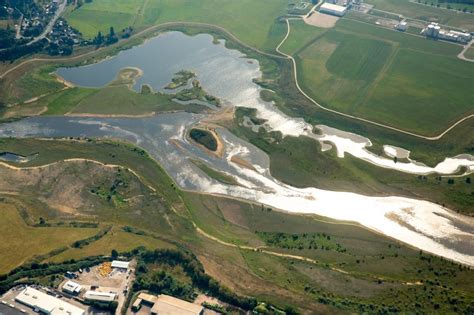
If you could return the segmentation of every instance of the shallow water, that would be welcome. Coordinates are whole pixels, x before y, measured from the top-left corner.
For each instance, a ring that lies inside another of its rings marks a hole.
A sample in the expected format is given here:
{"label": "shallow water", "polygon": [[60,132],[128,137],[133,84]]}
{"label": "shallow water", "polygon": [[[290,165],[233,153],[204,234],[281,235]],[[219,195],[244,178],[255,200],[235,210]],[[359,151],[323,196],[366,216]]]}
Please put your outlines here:
{"label": "shallow water", "polygon": [[[217,129],[225,144],[224,158],[211,156],[187,140],[185,136],[187,129],[207,116],[182,112],[166,114],[144,118],[100,118],[36,117],[0,126],[0,137],[65,137],[74,136],[116,138],[129,141],[146,149],[153,158],[157,159],[179,186],[185,189],[246,199],[291,212],[313,213],[337,219],[355,221],[367,227],[426,251],[474,266],[473,230],[474,219],[455,214],[440,206],[426,201],[397,197],[370,197],[351,193],[328,191],[315,188],[300,189],[286,185],[273,178],[270,173],[268,156],[256,147],[240,139],[224,129]],[[317,126],[323,133],[316,136],[312,131],[312,127],[299,118],[291,118],[283,114],[271,103],[260,100],[260,88],[252,80],[261,76],[257,61],[245,59],[238,51],[226,49],[223,44],[213,44],[211,35],[201,35],[190,37],[181,33],[171,32],[159,36],[98,64],[71,69],[62,69],[58,71],[67,80],[77,84],[91,82],[97,86],[101,86],[112,80],[123,66],[141,67],[144,73],[135,88],[146,83],[159,90],[169,82],[173,74],[180,70],[193,70],[206,92],[223,100],[225,106],[238,106],[256,108],[258,117],[266,120],[267,128],[280,131],[285,135],[297,136],[304,135],[333,145],[342,159],[346,152],[374,164],[407,172],[425,174],[435,170],[444,173],[454,172],[461,164],[474,171],[474,159],[468,155],[448,159],[434,169],[413,161],[393,163],[393,159],[378,156],[366,150],[370,143],[370,139],[325,126]],[[208,177],[189,160],[200,159],[206,161],[216,169],[235,177],[240,186],[225,185]],[[245,159],[253,165],[256,171],[243,168],[230,160],[235,156]],[[100,72],[100,78],[94,78]]]}

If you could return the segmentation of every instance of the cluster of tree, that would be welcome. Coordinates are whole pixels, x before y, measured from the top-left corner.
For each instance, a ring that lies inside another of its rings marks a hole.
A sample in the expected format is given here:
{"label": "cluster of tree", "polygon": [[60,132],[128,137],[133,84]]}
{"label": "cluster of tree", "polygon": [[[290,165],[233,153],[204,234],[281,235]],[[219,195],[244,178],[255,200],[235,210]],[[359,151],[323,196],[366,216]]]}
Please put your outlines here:
{"label": "cluster of tree", "polygon": [[4,29],[0,28],[0,49],[2,49],[10,47],[15,43],[14,31],[11,29],[9,25]]}
{"label": "cluster of tree", "polygon": [[[10,17],[15,19],[19,18],[22,14],[26,16],[30,16],[32,12],[39,10],[39,8],[36,1],[26,0],[0,0],[0,18],[8,18]],[[13,8],[13,11],[8,10]]]}
{"label": "cluster of tree", "polygon": [[115,32],[114,27],[110,27],[109,34],[108,34],[104,36],[100,30],[97,35],[93,40],[93,44],[97,46],[98,47],[105,45],[110,45],[117,42],[118,40],[117,34]]}
{"label": "cluster of tree", "polygon": [[162,271],[156,272],[151,272],[147,270],[146,265],[143,264],[138,267],[142,271],[136,279],[133,285],[134,291],[146,290],[158,294],[165,294],[175,296],[187,300],[192,300],[194,297],[194,292],[193,287],[187,284],[181,282],[176,279],[170,274],[166,272]]}
{"label": "cluster of tree", "polygon": [[0,50],[0,61],[12,61],[27,55],[43,51],[48,44],[48,42],[45,38],[41,40],[30,45],[17,45],[6,49]]}
{"label": "cluster of tree", "polygon": [[72,245],[72,247],[77,248],[81,248],[89,244],[98,240],[104,236],[110,231],[112,227],[110,226],[108,226],[100,231],[96,234],[88,238],[81,240],[75,241]]}
{"label": "cluster of tree", "polygon": [[[90,3],[93,1],[91,0],[77,0],[76,3],[76,8],[82,7],[81,6],[85,3]],[[71,2],[74,0],[70,0]]]}
{"label": "cluster of tree", "polygon": [[439,3],[450,3],[461,4],[465,4],[474,5],[474,0],[438,0]]}
{"label": "cluster of tree", "polygon": [[[243,297],[236,294],[227,288],[223,286],[206,274],[202,265],[193,254],[184,250],[178,250],[160,249],[153,251],[134,251],[139,260],[139,264],[137,268],[137,280],[143,277],[143,274],[147,272],[146,264],[151,264],[155,262],[165,262],[171,266],[180,265],[184,271],[192,280],[192,284],[201,290],[207,292],[208,294],[216,297],[223,301],[246,310],[252,310],[257,304],[257,299],[250,297]],[[143,283],[137,281],[133,286],[133,290],[136,291],[143,289],[140,285]],[[163,281],[172,281],[170,280],[165,280],[166,274],[164,275],[157,275],[160,284],[163,284]],[[158,290],[159,286],[154,287]]]}

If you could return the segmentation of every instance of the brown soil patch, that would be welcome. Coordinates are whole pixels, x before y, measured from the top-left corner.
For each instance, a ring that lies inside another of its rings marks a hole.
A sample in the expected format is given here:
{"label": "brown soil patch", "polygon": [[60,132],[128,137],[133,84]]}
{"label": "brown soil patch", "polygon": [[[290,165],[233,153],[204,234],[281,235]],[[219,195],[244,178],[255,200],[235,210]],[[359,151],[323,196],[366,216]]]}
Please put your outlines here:
{"label": "brown soil patch", "polygon": [[336,23],[339,19],[339,17],[321,13],[317,11],[315,11],[310,17],[304,18],[304,22],[307,24],[318,27],[325,28],[330,28],[334,27]]}

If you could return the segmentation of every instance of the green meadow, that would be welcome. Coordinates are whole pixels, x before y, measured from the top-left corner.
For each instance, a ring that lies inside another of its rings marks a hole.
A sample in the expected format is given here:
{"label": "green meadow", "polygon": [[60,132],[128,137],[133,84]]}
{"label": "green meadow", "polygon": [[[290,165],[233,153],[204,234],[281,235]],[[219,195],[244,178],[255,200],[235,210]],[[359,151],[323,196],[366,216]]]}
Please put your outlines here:
{"label": "green meadow", "polygon": [[436,42],[383,29],[350,20],[340,20],[335,28],[329,30],[314,40],[300,41],[300,49],[290,48],[289,51],[295,51],[298,67],[300,82],[304,90],[324,106],[340,111],[362,117],[399,128],[427,135],[433,135],[439,133],[464,116],[473,112],[472,104],[474,100],[470,92],[474,65],[455,58],[461,47],[446,43]]}
{"label": "green meadow", "polygon": [[[93,38],[98,32],[107,33],[112,25],[117,31],[129,26],[137,29],[167,22],[183,21],[208,23],[224,27],[247,44],[260,48],[268,46],[267,41],[278,40],[279,36],[267,38],[272,31],[272,27],[277,17],[286,13],[288,0],[262,0],[258,1],[246,0],[237,1],[225,0],[205,0],[201,1],[187,0],[164,0],[156,1],[134,0],[121,0],[117,1],[107,0],[95,0],[74,11],[67,17],[68,22],[77,29],[87,38]],[[281,34],[282,29],[277,31],[277,35]]]}

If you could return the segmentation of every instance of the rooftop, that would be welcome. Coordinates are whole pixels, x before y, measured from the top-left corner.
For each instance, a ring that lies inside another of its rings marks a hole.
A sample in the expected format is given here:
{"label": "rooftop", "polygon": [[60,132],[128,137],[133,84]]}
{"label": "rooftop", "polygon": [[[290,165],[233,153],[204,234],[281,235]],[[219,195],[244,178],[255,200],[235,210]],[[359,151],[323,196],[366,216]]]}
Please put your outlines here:
{"label": "rooftop", "polygon": [[115,261],[112,261],[111,267],[114,268],[128,269],[129,265],[129,262],[123,261],[113,260]]}
{"label": "rooftop", "polygon": [[69,280],[63,285],[62,289],[69,292],[73,292],[78,293],[81,291],[82,287],[80,284],[74,282]]}
{"label": "rooftop", "polygon": [[85,311],[78,307],[42,292],[31,287],[27,287],[16,296],[15,300],[28,306],[32,308],[36,308],[47,314],[66,315],[84,315]]}
{"label": "rooftop", "polygon": [[347,9],[346,7],[329,3],[325,2],[320,7],[320,9],[324,9],[334,11],[340,12],[342,13],[346,11]]}
{"label": "rooftop", "polygon": [[195,304],[179,299],[166,295],[159,295],[156,301],[151,310],[152,314],[167,315],[179,314],[182,315],[198,315],[202,313],[203,307],[199,305]]}
{"label": "rooftop", "polygon": [[84,294],[84,298],[87,300],[90,300],[106,302],[111,302],[115,299],[116,295],[115,293],[102,292],[98,291],[88,291]]}

